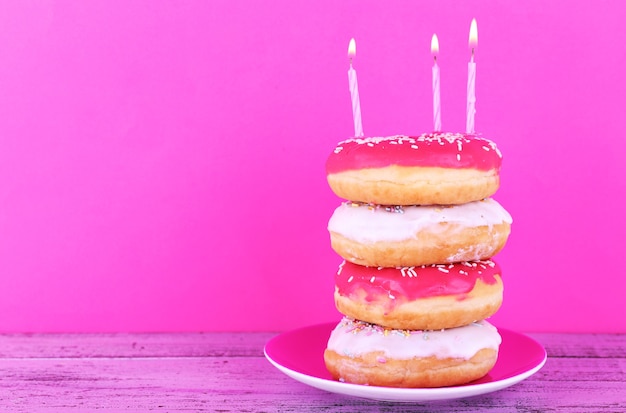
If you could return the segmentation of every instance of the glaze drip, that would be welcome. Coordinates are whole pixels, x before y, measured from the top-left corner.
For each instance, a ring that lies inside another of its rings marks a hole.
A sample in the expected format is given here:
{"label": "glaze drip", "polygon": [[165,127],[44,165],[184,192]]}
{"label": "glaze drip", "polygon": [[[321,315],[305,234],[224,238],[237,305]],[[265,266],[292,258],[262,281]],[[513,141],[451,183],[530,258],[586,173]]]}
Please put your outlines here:
{"label": "glaze drip", "polygon": [[380,267],[369,267],[358,265],[345,261],[340,265],[335,277],[336,286],[340,295],[348,297],[354,294],[365,292],[365,299],[370,302],[385,299],[396,300],[400,299],[410,301],[421,298],[451,295],[455,295],[462,298],[474,288],[478,279],[491,286],[497,282],[496,275],[501,275],[501,270],[498,264],[491,260],[484,260],[449,264],[438,264],[425,266],[392,268]]}

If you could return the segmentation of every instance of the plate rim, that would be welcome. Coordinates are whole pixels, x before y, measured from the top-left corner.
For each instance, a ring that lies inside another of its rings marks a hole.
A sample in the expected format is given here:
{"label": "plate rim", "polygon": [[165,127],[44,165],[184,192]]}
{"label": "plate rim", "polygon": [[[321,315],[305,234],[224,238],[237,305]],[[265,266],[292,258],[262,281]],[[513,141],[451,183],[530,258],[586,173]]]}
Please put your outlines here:
{"label": "plate rim", "polygon": [[500,331],[506,331],[531,341],[543,351],[543,356],[539,362],[531,367],[510,377],[489,382],[437,388],[398,388],[347,383],[307,374],[285,366],[273,358],[267,349],[275,341],[287,335],[292,335],[305,330],[329,328],[329,333],[337,323],[327,322],[304,326],[278,334],[267,341],[263,350],[265,358],[278,370],[295,380],[309,386],[332,393],[345,395],[373,400],[397,402],[408,402],[449,400],[486,394],[504,389],[520,382],[537,373],[545,364],[547,360],[547,353],[543,345],[528,335],[504,328],[496,328]]}

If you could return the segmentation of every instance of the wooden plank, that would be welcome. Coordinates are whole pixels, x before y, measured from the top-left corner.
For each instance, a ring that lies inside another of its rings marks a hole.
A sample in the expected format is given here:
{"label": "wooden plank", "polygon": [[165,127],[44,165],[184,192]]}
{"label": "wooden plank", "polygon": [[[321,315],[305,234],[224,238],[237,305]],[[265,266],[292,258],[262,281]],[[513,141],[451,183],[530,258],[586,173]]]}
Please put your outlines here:
{"label": "wooden plank", "polygon": [[546,349],[549,357],[626,357],[626,334],[599,334],[547,333],[536,333],[534,334],[528,334],[543,345]]}
{"label": "wooden plank", "polygon": [[[238,356],[242,357],[261,356],[266,342],[277,333],[260,332],[242,333],[139,333],[129,334],[123,333],[101,334],[0,334],[0,357],[130,357],[205,357]],[[528,334],[544,345],[550,357],[626,357],[626,334],[561,334],[538,333]]]}
{"label": "wooden plank", "polygon": [[552,358],[539,374],[510,388],[492,394],[459,400],[432,403],[400,404],[372,401],[328,393],[297,382],[282,374],[261,357],[173,357],[169,358],[120,358],[6,359],[0,360],[0,402],[4,412],[60,411],[72,408],[82,411],[91,411],[103,408],[116,411],[171,411],[265,412],[274,411],[311,412],[326,411],[365,412],[387,412],[419,409],[427,409],[432,412],[462,412],[485,411],[515,412],[524,411],[613,412],[626,411],[626,400],[624,396],[626,360],[601,358]]}
{"label": "wooden plank", "polygon": [[258,332],[242,333],[151,333],[67,334],[0,334],[0,358],[31,358],[44,357],[70,358],[79,357],[210,357],[233,356],[245,357],[262,356],[264,344],[276,333]]}
{"label": "wooden plank", "polygon": [[278,411],[311,412],[315,411],[380,412],[426,410],[434,412],[518,411],[626,412],[626,336],[622,334],[535,334],[531,335],[545,346],[550,356],[544,368],[530,379],[500,392],[461,400],[431,403],[401,404],[380,402],[327,393],[297,382],[279,372],[262,357],[263,346],[275,333],[199,333],[121,334],[26,334],[0,335],[0,410],[10,412],[59,411],[74,409],[81,411],[95,411],[104,408],[116,411],[192,411],[251,412]]}
{"label": "wooden plank", "polygon": [[559,358],[548,358],[543,368],[533,376],[543,381],[558,381],[571,383],[592,381],[605,382],[620,382],[624,383],[624,392],[623,396],[626,402],[626,358],[582,358],[578,357],[574,358],[561,357]]}

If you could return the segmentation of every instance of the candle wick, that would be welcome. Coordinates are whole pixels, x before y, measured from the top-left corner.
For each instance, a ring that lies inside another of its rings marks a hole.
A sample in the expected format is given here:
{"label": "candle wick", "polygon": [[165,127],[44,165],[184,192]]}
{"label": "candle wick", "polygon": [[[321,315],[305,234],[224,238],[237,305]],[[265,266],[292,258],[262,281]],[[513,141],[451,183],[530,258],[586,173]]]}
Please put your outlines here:
{"label": "candle wick", "polygon": [[352,68],[352,57],[349,57],[349,63]]}
{"label": "candle wick", "polygon": [[474,49],[472,46],[471,53],[471,59],[473,63],[474,60]]}
{"label": "candle wick", "polygon": [[434,55],[434,62],[437,63],[437,55]]}

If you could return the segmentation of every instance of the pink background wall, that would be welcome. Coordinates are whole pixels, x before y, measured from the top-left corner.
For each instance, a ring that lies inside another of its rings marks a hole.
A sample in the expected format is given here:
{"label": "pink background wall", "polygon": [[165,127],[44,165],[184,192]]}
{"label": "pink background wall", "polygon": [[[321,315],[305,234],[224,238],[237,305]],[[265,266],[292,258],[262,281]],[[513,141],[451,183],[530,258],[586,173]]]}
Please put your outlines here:
{"label": "pink background wall", "polygon": [[622,201],[626,182],[624,120],[626,109],[626,11],[622,2],[503,1],[273,1],[262,11],[257,1],[43,1],[0,1],[0,331],[84,331],[281,330],[339,318],[332,301],[333,275],[340,260],[330,248],[325,224],[339,202],[325,182],[324,161],[336,142],[353,133],[348,88],[346,51],[349,39],[355,36],[364,130],[368,135],[417,134],[432,129],[430,36],[439,34],[444,130],[464,129],[468,26],[473,16],[478,22],[476,129],[497,142],[505,156],[498,199],[514,216],[513,236],[498,258],[505,274],[505,303],[493,320],[500,326],[526,331],[625,331],[623,262],[626,224]]}

